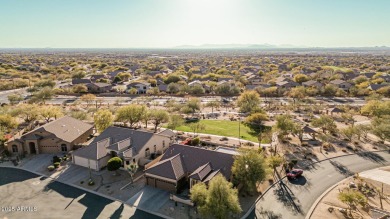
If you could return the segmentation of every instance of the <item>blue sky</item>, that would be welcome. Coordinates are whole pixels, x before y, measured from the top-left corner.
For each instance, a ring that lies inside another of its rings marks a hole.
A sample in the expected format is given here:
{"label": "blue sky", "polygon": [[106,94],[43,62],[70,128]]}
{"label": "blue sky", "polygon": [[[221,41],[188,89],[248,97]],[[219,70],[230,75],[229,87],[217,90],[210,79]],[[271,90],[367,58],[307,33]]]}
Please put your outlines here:
{"label": "blue sky", "polygon": [[299,46],[343,47],[356,46],[390,46],[390,0],[267,0],[107,0],[0,0],[0,48],[43,48],[47,47],[60,48],[129,48],[172,47],[182,45],[221,44],[271,44],[280,45],[287,44]]}

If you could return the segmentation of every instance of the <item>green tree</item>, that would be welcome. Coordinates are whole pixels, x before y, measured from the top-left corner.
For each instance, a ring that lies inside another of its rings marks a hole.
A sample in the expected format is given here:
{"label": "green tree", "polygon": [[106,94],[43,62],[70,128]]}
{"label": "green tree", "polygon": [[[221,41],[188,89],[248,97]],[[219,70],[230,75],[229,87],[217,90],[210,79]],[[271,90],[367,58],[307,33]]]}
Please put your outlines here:
{"label": "green tree", "polygon": [[381,141],[385,141],[390,139],[390,116],[385,116],[381,118],[377,117],[373,119],[371,129],[373,134],[380,138]]}
{"label": "green tree", "polygon": [[86,95],[82,95],[80,98],[80,100],[86,103],[87,105],[87,109],[90,105],[90,104],[94,102],[97,98],[94,94],[84,94]]}
{"label": "green tree", "polygon": [[46,101],[52,99],[54,95],[53,89],[50,87],[45,87],[40,90],[34,93],[32,98],[31,99],[32,102],[35,103],[41,103],[45,104]]}
{"label": "green tree", "polygon": [[353,137],[353,136],[357,134],[357,131],[355,127],[351,126],[348,127],[340,130],[343,135],[351,142]]}
{"label": "green tree", "polygon": [[13,129],[17,127],[18,125],[18,124],[15,118],[10,115],[6,114],[0,114],[0,127],[2,127],[7,130]]}
{"label": "green tree", "polygon": [[170,116],[169,122],[167,127],[170,129],[174,130],[175,129],[180,126],[184,124],[184,120],[181,115],[174,114]]}
{"label": "green tree", "polygon": [[371,126],[368,124],[359,124],[355,126],[357,131],[358,138],[360,139],[361,136],[364,136],[362,137],[367,138],[367,136],[370,130],[371,130]]}
{"label": "green tree", "polygon": [[255,91],[246,91],[242,93],[238,99],[237,102],[238,107],[240,107],[240,112],[243,113],[250,113],[255,112],[259,110],[260,100],[260,98],[259,94]]}
{"label": "green tree", "polygon": [[181,79],[179,76],[170,74],[165,80],[164,78],[164,83],[166,84],[175,83],[179,82]]}
{"label": "green tree", "polygon": [[285,136],[294,131],[295,125],[295,124],[290,115],[280,115],[276,117],[276,121],[275,128],[280,132],[281,136]]}
{"label": "green tree", "polygon": [[198,122],[194,123],[191,123],[187,126],[193,131],[194,135],[197,133],[199,133],[199,131],[205,130],[206,126],[202,123]]}
{"label": "green tree", "polygon": [[206,104],[207,107],[211,107],[212,111],[213,114],[214,108],[219,108],[221,104],[220,103],[219,101],[213,100],[215,101],[211,101]]}
{"label": "green tree", "polygon": [[283,157],[282,157],[278,155],[273,155],[267,158],[267,162],[269,166],[273,171],[275,175],[276,172],[276,168],[280,166],[284,161]]}
{"label": "green tree", "polygon": [[361,114],[366,115],[374,116],[377,117],[381,117],[385,116],[390,115],[390,101],[371,100],[365,104],[361,109]]}
{"label": "green tree", "polygon": [[306,93],[305,88],[303,86],[299,86],[299,87],[292,88],[288,94],[289,97],[293,98],[294,104],[296,100],[300,100],[299,101],[303,99],[307,96]]}
{"label": "green tree", "polygon": [[203,183],[199,183],[195,185],[191,188],[191,200],[197,204],[198,210],[203,217],[211,217],[219,219],[230,218],[233,216],[230,214],[237,214],[242,211],[239,202],[237,189],[234,189],[232,183],[228,182],[220,173],[212,179],[209,184],[209,188]]}
{"label": "green tree", "polygon": [[86,76],[86,72],[83,71],[79,71],[72,74],[72,76],[73,79],[80,79],[85,77]]}
{"label": "green tree", "polygon": [[119,122],[123,122],[126,126],[127,122],[132,129],[136,123],[142,121],[144,114],[146,111],[146,107],[143,105],[129,104],[131,105],[124,106],[119,108],[116,113],[116,118],[115,120]]}
{"label": "green tree", "polygon": [[263,126],[264,121],[268,121],[269,120],[268,116],[264,113],[255,113],[245,118],[244,123],[244,125],[248,126],[251,129],[256,132],[260,132],[262,128],[263,129],[264,129]]}
{"label": "green tree", "polygon": [[88,88],[83,84],[76,84],[78,85],[74,85],[72,88],[72,92],[75,93],[84,93],[88,92]]}
{"label": "green tree", "polygon": [[160,124],[165,123],[169,121],[169,117],[168,113],[164,110],[152,110],[151,113],[150,118],[155,127],[154,128],[154,132],[157,132],[157,129]]}
{"label": "green tree", "polygon": [[176,83],[170,83],[167,87],[167,92],[171,94],[175,94],[179,92],[180,90],[180,86]]}
{"label": "green tree", "polygon": [[367,199],[363,194],[358,191],[350,189],[348,189],[348,190],[340,192],[338,196],[338,199],[342,202],[348,205],[348,209],[350,210],[350,215],[352,212],[352,207],[356,206],[358,204],[362,205],[360,206],[365,206],[367,203]]}
{"label": "green tree", "polygon": [[113,121],[113,115],[111,111],[104,109],[102,110],[98,110],[94,115],[94,123],[96,128],[99,133],[103,132],[103,131],[112,125]]}
{"label": "green tree", "polygon": [[303,82],[305,82],[309,80],[309,77],[303,74],[296,74],[294,77],[294,81],[301,84]]}
{"label": "green tree", "polygon": [[117,171],[122,165],[122,159],[118,157],[113,157],[110,159],[109,160],[107,164],[107,170],[110,171]]}
{"label": "green tree", "polygon": [[200,104],[200,100],[197,98],[191,98],[186,104],[184,109],[187,108],[193,115],[196,111],[200,110],[201,105]]}
{"label": "green tree", "polygon": [[324,96],[335,96],[338,88],[336,86],[329,84],[328,84],[323,88],[323,92],[322,92]]}
{"label": "green tree", "polygon": [[63,115],[62,109],[60,107],[54,106],[50,106],[51,105],[47,106],[42,106],[40,110],[40,115],[47,121],[45,122],[49,122],[51,118],[57,119]]}
{"label": "green tree", "polygon": [[323,133],[326,133],[326,131],[333,132],[337,129],[337,127],[334,120],[331,116],[325,115],[321,115],[320,118],[317,118],[313,119],[312,124],[314,127],[318,127],[322,129]]}
{"label": "green tree", "polygon": [[234,162],[232,168],[232,172],[235,178],[244,185],[244,189],[249,192],[256,191],[257,183],[261,182],[266,178],[267,174],[267,168],[265,159],[262,153],[258,153],[257,151],[248,149],[250,150],[241,150],[239,155],[235,155]]}
{"label": "green tree", "polygon": [[7,97],[11,105],[17,104],[18,103],[23,100],[23,97],[19,94],[12,94]]}
{"label": "green tree", "polygon": [[19,104],[18,106],[11,111],[11,115],[14,116],[18,116],[23,119],[26,123],[34,122],[35,121],[39,118],[40,114],[40,109],[37,105],[33,104]]}
{"label": "green tree", "polygon": [[148,123],[151,119],[151,111],[150,111],[146,109],[143,115],[142,119],[145,124],[145,128],[149,127],[148,126]]}

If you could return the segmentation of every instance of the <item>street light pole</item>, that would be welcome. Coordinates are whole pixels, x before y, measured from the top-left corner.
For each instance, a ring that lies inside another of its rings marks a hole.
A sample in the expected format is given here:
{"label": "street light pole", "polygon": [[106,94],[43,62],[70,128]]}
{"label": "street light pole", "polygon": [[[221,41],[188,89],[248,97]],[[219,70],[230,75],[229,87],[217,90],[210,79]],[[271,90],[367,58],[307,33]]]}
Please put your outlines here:
{"label": "street light pole", "polygon": [[240,135],[240,128],[241,118],[239,113],[239,120],[238,118],[239,124],[239,137],[238,135],[239,139],[239,146],[241,146]]}

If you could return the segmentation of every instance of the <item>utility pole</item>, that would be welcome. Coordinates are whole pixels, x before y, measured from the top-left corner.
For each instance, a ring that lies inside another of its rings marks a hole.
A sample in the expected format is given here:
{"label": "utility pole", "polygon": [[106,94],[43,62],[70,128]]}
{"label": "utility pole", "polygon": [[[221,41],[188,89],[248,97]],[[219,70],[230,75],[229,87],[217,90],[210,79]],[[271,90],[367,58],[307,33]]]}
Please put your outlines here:
{"label": "utility pole", "polygon": [[238,135],[239,139],[239,146],[241,146],[240,135],[240,128],[241,118],[239,113],[239,120],[238,118],[239,124],[239,137]]}

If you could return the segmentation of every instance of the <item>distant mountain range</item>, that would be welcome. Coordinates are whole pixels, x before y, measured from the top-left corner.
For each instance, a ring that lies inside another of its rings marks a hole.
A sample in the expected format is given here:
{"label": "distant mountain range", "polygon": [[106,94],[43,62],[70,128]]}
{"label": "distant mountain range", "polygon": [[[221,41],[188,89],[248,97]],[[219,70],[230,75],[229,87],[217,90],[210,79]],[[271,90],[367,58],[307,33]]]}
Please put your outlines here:
{"label": "distant mountain range", "polygon": [[173,47],[175,49],[291,49],[296,48],[309,49],[307,48],[314,49],[327,49],[331,48],[338,49],[351,49],[355,48],[360,49],[390,49],[390,47],[385,46],[365,47],[317,47],[299,46],[287,44],[278,45],[266,44],[204,44],[200,45],[184,45]]}

